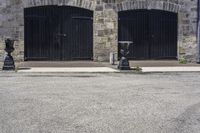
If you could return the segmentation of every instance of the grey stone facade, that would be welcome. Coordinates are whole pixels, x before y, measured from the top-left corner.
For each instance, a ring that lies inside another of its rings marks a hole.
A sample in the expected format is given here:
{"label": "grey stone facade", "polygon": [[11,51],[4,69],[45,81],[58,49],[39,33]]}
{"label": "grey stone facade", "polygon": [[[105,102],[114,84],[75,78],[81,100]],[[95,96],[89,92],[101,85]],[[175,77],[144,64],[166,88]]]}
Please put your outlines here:
{"label": "grey stone facade", "polygon": [[[197,16],[198,20],[198,26],[197,29],[198,27],[197,34],[197,43],[200,44],[200,1],[198,0],[198,18]],[[198,48],[199,52],[198,50],[199,57],[198,58],[198,62],[200,62],[200,45],[198,45]]]}
{"label": "grey stone facade", "polygon": [[29,7],[47,5],[67,5],[79,7],[88,9],[94,11],[94,33],[93,37],[94,53],[94,61],[105,61],[109,59],[109,53],[113,52],[117,53],[118,49],[118,43],[117,45],[118,35],[118,11],[130,10],[139,9],[156,9],[179,13],[178,14],[178,44],[178,58],[184,58],[192,62],[196,62],[198,57],[198,50],[196,34],[197,30],[197,0],[0,0],[0,60],[2,61],[4,54],[4,42],[3,40],[7,37],[11,37],[16,39],[14,56],[15,60],[19,61],[23,61],[24,51],[24,24],[23,9]]}

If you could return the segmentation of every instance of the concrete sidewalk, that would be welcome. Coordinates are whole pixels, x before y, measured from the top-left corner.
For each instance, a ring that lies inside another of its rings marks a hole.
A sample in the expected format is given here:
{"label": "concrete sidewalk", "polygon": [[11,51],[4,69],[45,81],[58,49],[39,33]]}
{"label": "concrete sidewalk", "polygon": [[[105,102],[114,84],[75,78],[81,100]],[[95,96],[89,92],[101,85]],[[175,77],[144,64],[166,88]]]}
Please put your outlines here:
{"label": "concrete sidewalk", "polygon": [[[121,71],[117,69],[108,67],[33,67],[31,68],[18,68],[20,69],[16,72],[23,73],[114,73],[125,72],[132,73],[137,72],[133,70],[127,71]],[[146,73],[161,72],[159,73],[166,72],[200,72],[200,67],[142,67],[142,71],[141,72]]]}
{"label": "concrete sidewalk", "polygon": [[[30,62],[20,63],[16,63],[16,67],[18,65],[17,72],[22,73],[112,73],[125,72],[132,73],[136,72],[134,70],[128,71],[121,71],[117,69],[117,65],[110,65],[109,63],[89,62],[83,62],[80,61],[76,62]],[[130,66],[131,64],[132,68],[138,65],[142,68],[142,72],[144,73],[163,72],[200,72],[200,64],[179,64],[175,61],[136,61],[130,61]],[[0,69],[1,70],[3,63],[0,63],[1,68]]]}
{"label": "concrete sidewalk", "polygon": [[148,72],[200,72],[200,67],[142,67],[142,72],[145,72],[143,73]]}
{"label": "concrete sidewalk", "polygon": [[129,63],[130,61],[130,66],[135,67],[133,66],[148,67],[189,67],[187,66],[191,67],[198,66],[200,67],[200,64],[194,63],[180,64],[179,61],[175,60],[130,60]]}
{"label": "concrete sidewalk", "polygon": [[50,67],[54,67],[58,68],[63,67],[70,67],[68,68],[73,67],[105,67],[103,63],[102,62],[86,61],[24,61],[26,62],[22,62],[18,63],[18,67],[45,67],[43,68],[47,67],[46,68]]}

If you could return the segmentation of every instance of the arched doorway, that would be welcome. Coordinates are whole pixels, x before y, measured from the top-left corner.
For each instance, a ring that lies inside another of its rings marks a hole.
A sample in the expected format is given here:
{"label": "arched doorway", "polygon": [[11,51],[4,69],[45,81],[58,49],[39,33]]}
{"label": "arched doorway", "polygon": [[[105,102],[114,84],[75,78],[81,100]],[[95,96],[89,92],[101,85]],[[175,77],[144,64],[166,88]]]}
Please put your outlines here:
{"label": "arched doorway", "polygon": [[25,60],[53,60],[57,61],[76,60],[91,60],[93,57],[93,12],[89,10],[81,8],[76,7],[64,6],[40,6],[38,7],[24,8],[25,28]]}
{"label": "arched doorway", "polygon": [[[119,12],[119,23],[118,36],[118,40],[130,40],[134,42],[134,45],[130,46],[130,53],[128,56],[129,59],[176,59],[177,57],[177,50],[178,22],[178,18],[177,13],[167,12],[169,11],[153,10],[146,10],[140,9],[142,10],[135,10],[123,11]],[[120,50],[120,45],[119,48]]]}

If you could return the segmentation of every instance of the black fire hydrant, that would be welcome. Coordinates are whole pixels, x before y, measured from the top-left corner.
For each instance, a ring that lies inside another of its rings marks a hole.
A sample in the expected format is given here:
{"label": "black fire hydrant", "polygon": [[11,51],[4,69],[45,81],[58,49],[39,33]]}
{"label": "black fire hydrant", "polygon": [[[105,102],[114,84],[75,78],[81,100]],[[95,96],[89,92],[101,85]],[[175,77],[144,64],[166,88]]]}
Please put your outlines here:
{"label": "black fire hydrant", "polygon": [[15,65],[13,57],[12,58],[11,54],[14,50],[14,40],[8,39],[5,40],[5,46],[6,44],[5,50],[7,53],[7,54],[4,61],[3,70],[15,70]]}

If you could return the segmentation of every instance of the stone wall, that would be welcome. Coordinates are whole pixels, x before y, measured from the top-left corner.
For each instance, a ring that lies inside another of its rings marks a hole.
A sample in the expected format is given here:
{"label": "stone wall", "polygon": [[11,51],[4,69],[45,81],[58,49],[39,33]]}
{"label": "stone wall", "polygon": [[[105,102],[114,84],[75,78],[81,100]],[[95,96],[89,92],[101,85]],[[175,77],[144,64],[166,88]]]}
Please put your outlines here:
{"label": "stone wall", "polygon": [[0,61],[3,61],[4,55],[5,57],[4,46],[4,42],[5,38],[13,38],[16,40],[15,45],[15,50],[13,54],[14,59],[17,61],[23,61],[24,59],[24,22],[23,9],[25,8],[37,6],[54,5],[61,5],[59,6],[65,5],[79,7],[91,10],[94,10],[95,4],[94,0],[0,0]]}
{"label": "stone wall", "polygon": [[198,53],[197,36],[197,1],[190,0],[190,1],[185,0],[183,8],[181,12],[179,12],[179,54],[181,59],[182,57],[188,60],[188,61],[195,62],[198,60]]}
{"label": "stone wall", "polygon": [[117,53],[118,49],[117,42],[117,31],[118,33],[117,26],[118,28],[117,21],[118,23],[117,14],[115,10],[116,4],[112,2],[97,0],[96,7],[94,13],[94,60],[101,61],[107,61],[109,58],[109,54],[110,52]]}
{"label": "stone wall", "polygon": [[[184,58],[191,62],[196,62],[198,57],[198,51],[196,34],[197,30],[197,0],[104,0],[98,2],[95,11],[95,36],[94,34],[95,40],[95,48],[96,53],[95,56],[97,60],[108,60],[109,52],[113,52],[117,53],[117,29],[118,25],[117,12],[126,10],[145,9],[155,9],[173,12],[178,13],[179,18],[178,21],[178,43],[177,41],[178,47],[178,58]],[[111,30],[107,30],[109,26]]]}
{"label": "stone wall", "polygon": [[198,57],[197,62],[200,63],[200,4],[200,0],[198,0],[198,10],[197,8],[198,12],[197,10],[198,14],[197,12],[198,16],[198,18],[197,22],[198,20],[197,24],[198,22],[197,31],[197,44],[199,44],[197,47],[198,47],[197,50],[198,48],[198,53],[197,51]]}
{"label": "stone wall", "polygon": [[118,51],[117,39],[118,25],[118,12],[123,10],[146,9],[156,9],[179,13],[178,14],[179,18],[178,23],[179,23],[178,34],[178,52],[179,58],[185,58],[189,61],[196,62],[198,50],[197,43],[196,35],[197,27],[197,0],[0,0],[0,60],[2,60],[4,55],[4,42],[3,40],[7,37],[11,37],[17,40],[15,44],[16,52],[15,50],[14,56],[15,60],[23,61],[24,52],[24,28],[23,9],[27,7],[39,6],[46,5],[67,5],[79,7],[95,11],[94,12],[94,60],[99,61],[105,61],[109,59],[109,53],[112,52],[117,53]]}

